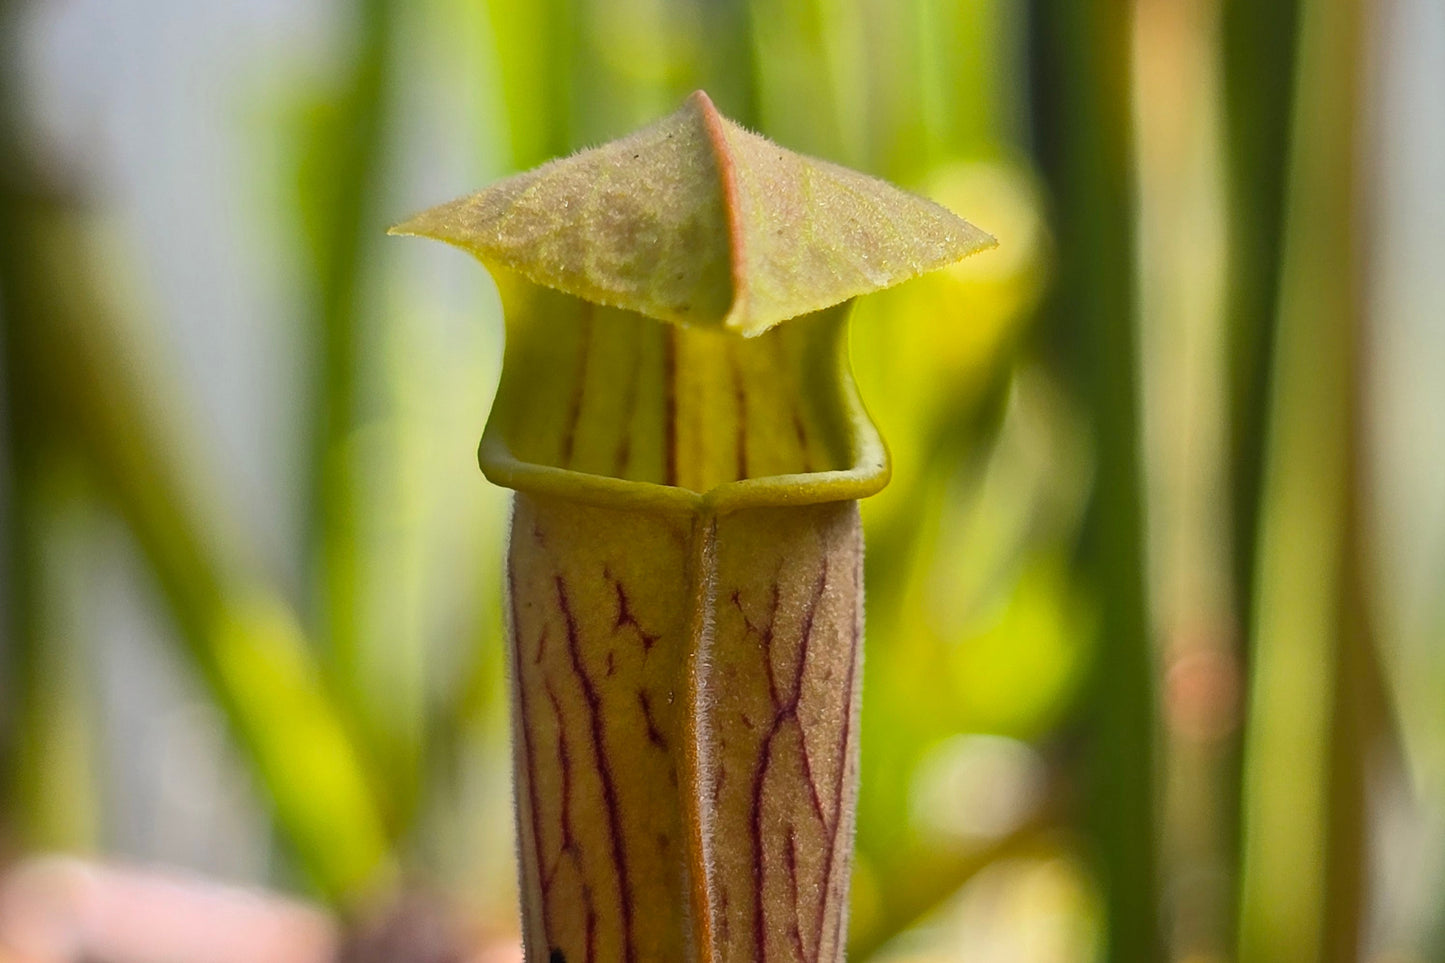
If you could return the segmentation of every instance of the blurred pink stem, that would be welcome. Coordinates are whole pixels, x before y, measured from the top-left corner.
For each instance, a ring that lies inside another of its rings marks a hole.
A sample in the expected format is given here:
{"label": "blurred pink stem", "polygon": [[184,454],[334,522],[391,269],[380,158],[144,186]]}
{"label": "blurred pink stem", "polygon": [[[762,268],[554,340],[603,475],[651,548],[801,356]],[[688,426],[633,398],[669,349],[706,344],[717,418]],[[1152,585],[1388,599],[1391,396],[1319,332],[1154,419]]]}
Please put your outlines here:
{"label": "blurred pink stem", "polygon": [[0,963],[71,963],[82,959],[110,963],[156,963],[179,960],[195,963],[327,963],[335,957],[340,932],[330,917],[315,907],[279,897],[178,875],[106,868],[70,859],[50,858],[24,864],[0,881]]}

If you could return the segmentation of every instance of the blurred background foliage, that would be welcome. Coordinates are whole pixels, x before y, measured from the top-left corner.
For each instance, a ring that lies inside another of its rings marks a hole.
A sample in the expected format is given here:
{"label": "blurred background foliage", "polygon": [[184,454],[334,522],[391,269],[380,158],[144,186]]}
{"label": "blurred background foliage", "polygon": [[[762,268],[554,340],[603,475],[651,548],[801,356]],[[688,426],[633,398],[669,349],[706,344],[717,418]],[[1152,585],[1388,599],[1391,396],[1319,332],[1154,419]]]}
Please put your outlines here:
{"label": "blurred background foliage", "polygon": [[499,369],[500,311],[486,274],[462,256],[384,239],[384,228],[407,213],[651,121],[703,86],[724,112],[792,148],[857,167],[930,195],[998,236],[998,250],[859,303],[852,337],[855,371],[896,460],[893,485],[866,505],[869,630],[851,956],[859,961],[1445,961],[1445,308],[1445,114],[1445,10],[1431,0],[819,0],[4,0],[0,14],[0,313],[3,317],[4,641],[0,657],[0,859],[48,850],[170,865],[299,894],[350,913],[404,880],[425,880],[502,935],[516,929],[499,574],[507,498],[483,482],[472,459]]}

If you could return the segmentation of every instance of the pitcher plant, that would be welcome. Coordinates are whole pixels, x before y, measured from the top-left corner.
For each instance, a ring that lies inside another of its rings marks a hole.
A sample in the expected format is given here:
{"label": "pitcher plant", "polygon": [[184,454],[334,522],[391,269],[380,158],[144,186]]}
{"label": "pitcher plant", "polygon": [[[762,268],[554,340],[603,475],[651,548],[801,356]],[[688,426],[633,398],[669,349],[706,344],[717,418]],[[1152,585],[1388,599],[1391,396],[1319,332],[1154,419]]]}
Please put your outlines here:
{"label": "pitcher plant", "polygon": [[793,153],[725,119],[699,91],[675,113],[623,139],[555,161],[419,215],[393,232],[441,239],[477,255],[497,281],[505,314],[506,346],[500,386],[480,447],[480,466],[489,480],[515,490],[507,564],[516,808],[526,958],[549,963],[757,963],[843,960],[856,786],[863,605],[863,541],[857,502],[888,482],[889,457],[857,394],[848,363],[847,321],[852,299],[946,265],[994,244],[992,238],[942,207],[863,174]]}

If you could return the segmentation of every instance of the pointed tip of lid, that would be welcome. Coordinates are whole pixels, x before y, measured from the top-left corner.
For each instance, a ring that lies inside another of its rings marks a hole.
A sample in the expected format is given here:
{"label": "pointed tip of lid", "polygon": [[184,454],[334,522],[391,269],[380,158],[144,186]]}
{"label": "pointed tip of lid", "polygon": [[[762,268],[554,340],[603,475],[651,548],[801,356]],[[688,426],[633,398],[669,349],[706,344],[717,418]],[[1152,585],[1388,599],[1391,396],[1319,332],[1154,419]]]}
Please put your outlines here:
{"label": "pointed tip of lid", "polygon": [[388,227],[385,233],[389,236],[427,236],[427,232],[421,227],[425,220],[425,211],[421,214],[415,215],[403,221]]}
{"label": "pointed tip of lid", "polygon": [[701,110],[717,113],[717,109],[711,98],[704,89],[699,88],[693,91],[688,97],[685,103],[696,107]]}

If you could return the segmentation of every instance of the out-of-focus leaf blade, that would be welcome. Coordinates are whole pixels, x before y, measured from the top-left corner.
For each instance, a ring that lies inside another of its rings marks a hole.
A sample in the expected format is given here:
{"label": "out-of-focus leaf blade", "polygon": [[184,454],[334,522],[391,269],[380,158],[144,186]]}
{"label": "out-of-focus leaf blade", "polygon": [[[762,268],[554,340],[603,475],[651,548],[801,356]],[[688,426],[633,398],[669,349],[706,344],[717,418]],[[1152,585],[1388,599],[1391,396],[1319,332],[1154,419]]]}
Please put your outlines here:
{"label": "out-of-focus leaf blade", "polygon": [[0,191],[0,208],[11,228],[0,254],[9,306],[23,306],[6,317],[12,354],[25,369],[34,394],[24,400],[51,413],[57,437],[76,452],[96,486],[126,521],[151,567],[174,617],[186,655],[227,715],[240,746],[271,794],[275,818],[315,887],[336,900],[359,896],[387,872],[389,845],[363,763],[320,680],[310,653],[275,594],[252,586],[224,528],[207,526],[194,498],[194,482],[157,426],[165,423],[142,388],[149,363],[120,338],[97,275],[85,271],[91,239],[70,207],[61,199],[45,201]]}

